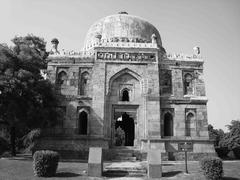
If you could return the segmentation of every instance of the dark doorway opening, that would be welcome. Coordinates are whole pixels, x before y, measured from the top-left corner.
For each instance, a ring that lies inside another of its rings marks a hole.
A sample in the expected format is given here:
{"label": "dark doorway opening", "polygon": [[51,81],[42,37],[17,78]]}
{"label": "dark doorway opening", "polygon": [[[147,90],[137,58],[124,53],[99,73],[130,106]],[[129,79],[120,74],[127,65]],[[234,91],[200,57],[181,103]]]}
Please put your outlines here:
{"label": "dark doorway opening", "polygon": [[120,117],[116,120],[115,127],[115,141],[116,139],[115,145],[118,146],[134,146],[134,138],[135,133],[134,124],[134,119],[129,116],[126,112],[124,112],[121,117]]}
{"label": "dark doorway opening", "polygon": [[173,136],[173,119],[171,114],[170,113],[166,113],[164,116],[164,136]]}
{"label": "dark doorway opening", "polygon": [[87,135],[87,130],[88,118],[88,114],[86,112],[82,111],[79,115],[79,134],[86,135]]}

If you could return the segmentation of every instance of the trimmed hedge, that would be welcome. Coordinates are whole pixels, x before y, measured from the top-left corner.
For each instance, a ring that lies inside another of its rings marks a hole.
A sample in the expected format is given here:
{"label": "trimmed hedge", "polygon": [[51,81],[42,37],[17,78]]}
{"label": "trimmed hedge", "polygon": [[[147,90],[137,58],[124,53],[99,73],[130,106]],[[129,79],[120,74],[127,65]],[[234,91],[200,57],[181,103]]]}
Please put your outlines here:
{"label": "trimmed hedge", "polygon": [[48,150],[43,150],[39,151],[36,151],[33,156],[33,168],[34,174],[35,176],[44,177],[50,177],[55,175],[58,165],[59,159],[59,155],[57,152]]}
{"label": "trimmed hedge", "polygon": [[203,158],[200,162],[201,170],[202,168],[204,175],[207,178],[205,179],[212,180],[218,180],[222,178],[223,174],[223,164],[221,159],[216,157],[207,157]]}

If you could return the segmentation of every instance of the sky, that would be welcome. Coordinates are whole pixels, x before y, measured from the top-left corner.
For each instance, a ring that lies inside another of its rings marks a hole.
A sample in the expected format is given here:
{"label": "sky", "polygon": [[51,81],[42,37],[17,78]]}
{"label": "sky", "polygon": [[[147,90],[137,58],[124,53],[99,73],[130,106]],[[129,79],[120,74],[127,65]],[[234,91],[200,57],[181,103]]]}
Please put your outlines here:
{"label": "sky", "polygon": [[230,124],[231,120],[240,119],[240,60],[239,56],[240,52],[240,0],[155,0],[0,0],[0,43],[6,43],[11,46],[11,39],[17,35],[22,36],[29,34],[33,34],[44,38],[47,43],[47,47],[50,48],[50,42],[52,38],[59,38],[59,49],[74,50],[80,51],[82,49],[84,40],[89,27],[96,21],[103,17],[125,11],[129,14],[138,16],[147,20],[151,23],[159,30],[164,48],[170,53],[181,53],[192,54],[194,46],[199,46],[204,60],[204,71],[207,95],[208,99],[208,120],[216,129],[220,128],[226,131],[226,125]]}

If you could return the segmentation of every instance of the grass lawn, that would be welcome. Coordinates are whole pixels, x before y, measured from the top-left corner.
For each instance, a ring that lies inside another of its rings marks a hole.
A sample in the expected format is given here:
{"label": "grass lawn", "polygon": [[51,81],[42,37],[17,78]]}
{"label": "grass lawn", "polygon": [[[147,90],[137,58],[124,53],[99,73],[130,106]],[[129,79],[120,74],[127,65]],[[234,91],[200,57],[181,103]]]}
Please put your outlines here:
{"label": "grass lawn", "polygon": [[[87,163],[81,162],[60,162],[58,168],[57,173],[55,177],[47,178],[41,178],[33,176],[32,163],[32,158],[2,158],[0,161],[0,180],[40,180],[45,179],[58,180],[69,179],[67,180],[100,179],[136,179],[148,179],[145,177],[141,178],[119,177],[112,177],[94,178],[86,177]],[[199,164],[198,162],[189,162],[188,165],[189,174],[185,174],[185,166],[184,162],[163,162],[163,168],[162,166],[163,172],[163,180],[171,179],[172,180],[176,179],[178,180],[182,179],[187,180],[204,180],[204,177],[200,171]],[[240,179],[240,161],[224,161],[224,180],[235,180]],[[106,163],[106,165],[110,163]]]}

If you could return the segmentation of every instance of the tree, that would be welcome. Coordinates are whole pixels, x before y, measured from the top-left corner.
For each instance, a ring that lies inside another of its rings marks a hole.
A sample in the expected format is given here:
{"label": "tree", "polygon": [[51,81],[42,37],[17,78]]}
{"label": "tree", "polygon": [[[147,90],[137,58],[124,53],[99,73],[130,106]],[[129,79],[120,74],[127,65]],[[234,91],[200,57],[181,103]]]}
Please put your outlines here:
{"label": "tree", "polygon": [[225,135],[218,144],[222,147],[228,147],[229,150],[233,150],[235,148],[239,148],[240,146],[240,121],[238,120],[232,120],[230,125],[227,125],[229,132],[225,134]]}
{"label": "tree", "polygon": [[48,54],[46,51],[46,42],[41,38],[32,35],[28,35],[24,37],[16,37],[13,39],[14,47],[10,49],[9,47],[0,45],[0,119],[1,119],[9,123],[10,127],[12,150],[12,155],[15,155],[15,137],[22,135],[31,129],[40,127],[51,126],[55,123],[57,115],[56,108],[57,101],[55,95],[53,86],[48,80],[44,80],[39,71],[47,67],[47,59]]}
{"label": "tree", "polygon": [[214,145],[215,147],[219,146],[219,142],[224,136],[224,131],[221,129],[214,129],[212,125],[210,124],[209,123],[208,128],[209,136],[211,140],[214,140]]}

